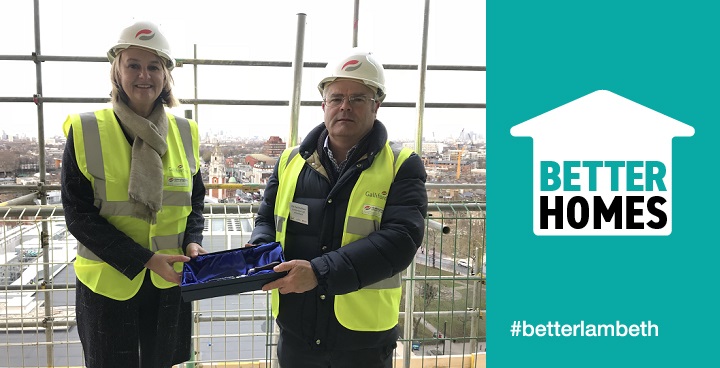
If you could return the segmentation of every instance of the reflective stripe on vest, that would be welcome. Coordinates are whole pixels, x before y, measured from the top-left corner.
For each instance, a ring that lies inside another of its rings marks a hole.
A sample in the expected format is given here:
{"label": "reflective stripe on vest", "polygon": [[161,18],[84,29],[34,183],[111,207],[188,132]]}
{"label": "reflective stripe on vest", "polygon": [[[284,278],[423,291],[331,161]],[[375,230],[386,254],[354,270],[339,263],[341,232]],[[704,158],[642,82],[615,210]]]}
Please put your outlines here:
{"label": "reflective stripe on vest", "polygon": [[[399,168],[413,151],[406,148],[394,152],[387,143],[382,151],[375,157],[372,165],[361,173],[351,193],[346,214],[344,230],[341,247],[368,236],[380,228],[383,212],[390,187]],[[337,319],[346,328],[357,331],[383,331],[393,328],[398,322],[398,316],[401,293],[401,273],[350,293],[335,296],[334,308]],[[289,205],[293,201],[297,181],[305,162],[297,153],[297,148],[285,150],[278,163],[279,186],[275,204],[276,240],[284,245],[286,227],[284,226],[289,214]],[[279,312],[279,296],[276,290],[272,291],[273,313],[276,317]]]}
{"label": "reflective stripe on vest", "polygon": [[[289,212],[289,204],[293,199],[296,184],[296,180],[291,182],[283,183],[283,185],[288,186],[288,190],[281,192],[279,189],[276,195],[275,222],[276,235],[283,233],[282,237],[284,238],[284,227],[287,220],[287,215]],[[285,150],[277,164],[278,165],[278,176],[279,178],[285,169],[296,157],[303,163],[306,162],[299,155],[298,157],[299,147],[292,148],[289,148]],[[288,208],[288,212],[283,215],[278,215],[277,203],[287,204]],[[284,242],[282,242],[276,237],[276,241],[280,242],[284,248]],[[300,168],[303,166],[301,163]]]}
{"label": "reflective stripe on vest", "polygon": [[[134,205],[128,201],[128,189],[131,148],[112,110],[112,109],[70,116],[65,122],[64,129],[67,135],[72,125],[77,163],[82,173],[91,182],[94,192],[94,203],[103,217],[139,244],[152,251],[167,254],[180,254],[188,215],[191,211],[192,176],[198,171],[199,153],[195,150],[198,140],[197,126],[195,122],[168,114],[168,152],[162,157],[163,169],[163,209],[157,213],[157,223],[152,225],[131,216]],[[145,270],[131,280],[106,263],[82,244],[78,244],[78,256],[75,263],[76,276],[94,292],[118,300],[126,300],[132,297],[141,286]],[[166,281],[153,272],[151,276],[153,283],[160,288],[168,288],[176,285]],[[175,269],[180,272],[182,264],[178,263]]]}

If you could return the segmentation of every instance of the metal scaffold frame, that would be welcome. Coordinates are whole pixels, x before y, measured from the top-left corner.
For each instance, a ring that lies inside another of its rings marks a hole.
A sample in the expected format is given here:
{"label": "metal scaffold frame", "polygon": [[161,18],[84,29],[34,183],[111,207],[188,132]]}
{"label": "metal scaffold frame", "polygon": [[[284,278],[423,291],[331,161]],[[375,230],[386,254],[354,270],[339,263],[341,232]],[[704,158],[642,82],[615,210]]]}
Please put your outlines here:
{"label": "metal scaffold frame", "polygon": [[[182,104],[193,105],[196,119],[200,105],[289,106],[290,120],[288,146],[298,145],[298,123],[301,106],[321,106],[320,100],[300,100],[303,68],[325,68],[326,62],[304,62],[304,51],[306,15],[298,12],[294,61],[263,61],[241,60],[203,59],[197,57],[197,46],[195,44],[193,58],[177,58],[177,67],[193,65],[194,87],[194,98],[179,99]],[[39,220],[41,245],[44,250],[42,257],[42,265],[46,280],[34,290],[45,295],[44,312],[47,317],[41,323],[45,328],[47,366],[55,366],[52,347],[54,327],[62,324],[73,325],[71,321],[53,321],[52,312],[51,291],[57,289],[69,290],[75,286],[54,284],[50,270],[48,221],[41,220],[63,215],[62,207],[47,205],[47,191],[60,189],[59,185],[46,185],[44,121],[44,103],[108,103],[109,97],[56,97],[43,95],[43,62],[107,63],[107,57],[43,55],[40,43],[40,15],[39,0],[33,0],[35,50],[29,55],[0,55],[0,61],[29,61],[35,63],[36,85],[34,96],[0,97],[0,103],[35,103],[37,110],[37,117],[40,179],[38,185],[6,185],[1,189],[21,192],[21,197],[0,204],[0,219],[32,217]],[[197,98],[197,69],[199,65],[254,67],[293,68],[292,96],[290,100],[261,100],[209,99]],[[427,71],[457,71],[486,72],[486,66],[448,65],[427,65],[427,52],[430,6],[430,0],[424,1],[422,46],[419,55],[419,64],[383,64],[386,70],[418,70],[419,92],[416,102],[384,102],[382,107],[405,108],[415,108],[417,112],[415,151],[422,155],[423,120],[426,108],[442,108],[485,109],[486,103],[443,103],[425,102],[425,84]],[[406,285],[405,306],[400,320],[411,321],[426,312],[415,312],[413,297],[416,279],[440,281],[457,277],[435,276],[418,277],[415,273],[415,264],[412,263],[403,279]],[[484,318],[484,310],[479,310],[480,288],[485,282],[484,277],[467,275],[463,280],[475,282],[472,291],[472,303],[465,312],[472,320],[469,326],[475,330],[479,318]],[[445,213],[485,212],[485,203],[442,204],[434,203],[429,210]],[[252,213],[258,209],[251,204],[223,205],[206,205],[205,216],[216,214]],[[403,347],[403,367],[410,367],[413,348],[411,338],[402,339]],[[359,0],[354,0],[354,9],[352,46],[357,46],[358,32]],[[484,189],[484,185],[428,184],[428,189],[441,188]],[[440,222],[430,219],[427,224],[428,228],[447,234],[443,218],[439,218]],[[413,336],[413,323],[404,323],[405,336]],[[436,316],[452,316],[458,311],[438,311]],[[260,184],[244,184],[247,188],[260,189],[264,187]],[[5,286],[4,291],[16,290],[21,291],[23,287]],[[474,339],[470,351],[477,352],[478,339]],[[196,315],[196,323],[213,320]],[[480,268],[479,258],[475,253],[475,270]],[[220,184],[225,188],[234,188],[232,184]],[[482,246],[484,250],[484,218]],[[36,199],[40,200],[40,205],[33,205]],[[477,331],[473,330],[471,337],[476,335]]]}

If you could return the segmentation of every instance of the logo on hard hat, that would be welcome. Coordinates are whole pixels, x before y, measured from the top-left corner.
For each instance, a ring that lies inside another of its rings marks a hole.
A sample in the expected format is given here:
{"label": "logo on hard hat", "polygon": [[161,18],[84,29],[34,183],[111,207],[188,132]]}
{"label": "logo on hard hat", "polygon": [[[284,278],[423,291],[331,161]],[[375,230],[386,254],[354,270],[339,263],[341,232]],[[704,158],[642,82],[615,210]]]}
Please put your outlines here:
{"label": "logo on hard hat", "polygon": [[350,60],[345,63],[341,68],[342,70],[350,72],[354,71],[361,67],[362,64],[363,63],[357,60]]}
{"label": "logo on hard hat", "polygon": [[142,29],[136,33],[135,38],[139,39],[144,41],[152,39],[155,35],[155,34],[152,30],[148,29]]}

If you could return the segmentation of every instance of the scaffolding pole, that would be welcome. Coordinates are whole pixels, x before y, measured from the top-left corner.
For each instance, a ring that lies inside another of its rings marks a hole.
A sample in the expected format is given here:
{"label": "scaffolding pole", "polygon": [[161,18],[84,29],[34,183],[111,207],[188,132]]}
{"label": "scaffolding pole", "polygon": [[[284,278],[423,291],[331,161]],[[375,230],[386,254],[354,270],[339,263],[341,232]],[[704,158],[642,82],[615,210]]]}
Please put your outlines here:
{"label": "scaffolding pole", "polygon": [[[193,64],[194,92],[194,98],[196,102],[198,99],[198,64]],[[194,121],[199,122],[198,106],[199,106],[197,102],[194,103],[195,117]],[[193,44],[193,56],[196,60],[197,58],[197,44]]]}
{"label": "scaffolding pole", "polygon": [[[417,106],[416,104],[417,116],[417,124],[415,146],[415,151],[418,155],[422,156],[422,140],[423,122],[425,102],[425,77],[427,65],[427,46],[428,32],[429,10],[429,0],[425,0],[421,57],[421,61],[419,69],[420,85]],[[414,337],[412,327],[413,327],[412,318],[414,307],[414,299],[415,283],[414,279],[415,269],[415,262],[411,262],[407,272],[408,281],[406,290],[405,321],[405,335],[406,339],[404,343],[403,356],[403,363],[405,368],[409,368],[412,354],[412,342]]]}
{"label": "scaffolding pole", "polygon": [[359,6],[359,0],[354,0],[353,24],[353,31],[352,46],[357,48],[358,44],[358,34]]}
{"label": "scaffolding pole", "polygon": [[287,142],[287,147],[292,147],[298,145],[298,132],[299,112],[301,104],[301,95],[303,63],[304,43],[306,19],[306,14],[302,13],[297,13],[297,24],[296,45],[293,66],[293,78],[292,99],[290,103],[290,110],[291,114],[290,119],[290,133]]}
{"label": "scaffolding pole", "polygon": [[[40,189],[39,196],[41,205],[47,205],[46,192],[43,187],[46,180],[45,149],[44,128],[44,117],[43,102],[40,98],[43,96],[42,81],[42,65],[40,60],[34,60],[36,68],[36,93],[33,99],[37,107],[38,121],[39,166],[39,172]],[[52,285],[52,276],[49,266],[50,261],[49,256],[49,239],[47,221],[42,221],[40,238],[43,251],[43,275],[47,284]],[[52,293],[45,293],[44,309],[47,325],[45,329],[46,342],[53,342]],[[34,16],[35,50],[33,54],[35,56],[41,55],[39,4],[39,0],[34,0]],[[46,360],[48,367],[54,366],[54,357],[52,344],[46,345]]]}

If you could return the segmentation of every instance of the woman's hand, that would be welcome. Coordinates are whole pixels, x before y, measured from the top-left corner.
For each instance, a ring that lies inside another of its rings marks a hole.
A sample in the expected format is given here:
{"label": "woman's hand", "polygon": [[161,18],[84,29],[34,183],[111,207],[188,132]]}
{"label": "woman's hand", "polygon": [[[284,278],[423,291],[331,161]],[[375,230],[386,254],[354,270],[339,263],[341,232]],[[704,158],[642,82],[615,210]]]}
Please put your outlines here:
{"label": "woman's hand", "polygon": [[202,254],[206,254],[208,253],[202,246],[197,243],[192,242],[194,243],[189,243],[186,248],[186,255],[191,258],[195,258],[199,255]]}
{"label": "woman's hand", "polygon": [[179,285],[181,282],[181,274],[175,271],[173,267],[174,263],[179,262],[187,262],[191,258],[183,255],[172,255],[155,253],[145,265],[145,267],[156,273],[165,280]]}

